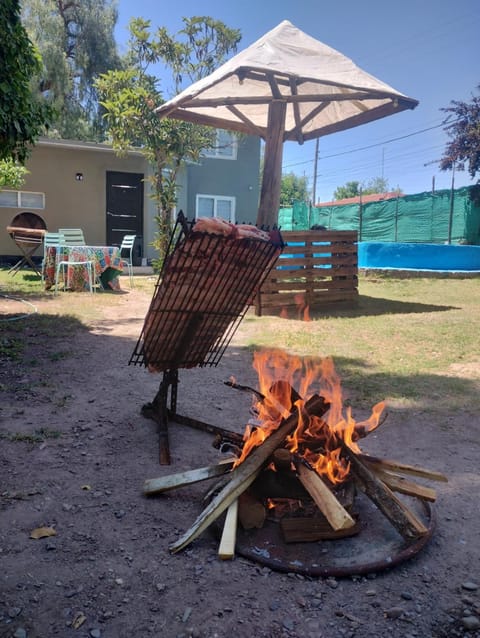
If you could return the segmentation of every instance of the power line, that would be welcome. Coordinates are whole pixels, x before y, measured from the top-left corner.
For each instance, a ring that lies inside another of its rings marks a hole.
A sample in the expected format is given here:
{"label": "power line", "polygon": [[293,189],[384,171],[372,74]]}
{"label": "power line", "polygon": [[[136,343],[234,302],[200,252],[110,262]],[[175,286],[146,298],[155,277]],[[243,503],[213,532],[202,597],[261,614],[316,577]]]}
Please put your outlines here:
{"label": "power line", "polygon": [[[445,126],[445,121],[440,124],[430,127],[401,136],[369,145],[333,154],[322,156],[319,158],[322,160],[341,156],[381,146],[390,143],[403,140],[411,137],[417,135]],[[295,166],[311,163],[312,159],[284,166],[284,168],[289,168]]]}

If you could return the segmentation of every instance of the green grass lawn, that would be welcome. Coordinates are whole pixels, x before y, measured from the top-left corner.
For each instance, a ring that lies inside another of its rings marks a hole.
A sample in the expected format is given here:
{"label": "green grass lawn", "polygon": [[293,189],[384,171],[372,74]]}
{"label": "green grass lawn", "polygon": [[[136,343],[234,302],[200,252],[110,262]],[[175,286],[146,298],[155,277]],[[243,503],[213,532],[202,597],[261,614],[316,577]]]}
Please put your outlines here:
{"label": "green grass lawn", "polygon": [[415,405],[432,409],[445,407],[475,409],[480,406],[479,396],[480,350],[478,342],[480,331],[480,278],[458,279],[443,278],[377,279],[360,277],[358,306],[350,309],[334,308],[313,314],[311,322],[278,319],[273,317],[257,318],[249,314],[245,320],[248,330],[241,330],[235,339],[252,348],[271,347],[285,348],[297,354],[322,357],[331,355],[346,387],[350,387],[357,400],[374,401],[387,398],[391,404],[402,406]]}
{"label": "green grass lawn", "polygon": [[[272,316],[256,317],[251,310],[241,324],[234,338],[234,343],[252,349],[281,348],[302,356],[317,357],[332,356],[348,394],[366,406],[383,399],[399,407],[415,406],[421,409],[464,409],[475,412],[480,408],[480,348],[478,343],[480,331],[480,278],[413,278],[409,279],[369,278],[361,276],[359,282],[359,300],[355,307],[347,309],[340,306],[314,313],[310,322],[280,318]],[[19,296],[34,303],[48,300],[48,304],[41,304],[42,313],[69,315],[86,323],[104,307],[118,304],[121,296],[113,294],[63,293],[56,297],[44,291],[39,277],[24,270],[13,277],[4,269],[0,269],[0,295]],[[153,277],[136,277],[135,289],[151,297],[155,281]]]}

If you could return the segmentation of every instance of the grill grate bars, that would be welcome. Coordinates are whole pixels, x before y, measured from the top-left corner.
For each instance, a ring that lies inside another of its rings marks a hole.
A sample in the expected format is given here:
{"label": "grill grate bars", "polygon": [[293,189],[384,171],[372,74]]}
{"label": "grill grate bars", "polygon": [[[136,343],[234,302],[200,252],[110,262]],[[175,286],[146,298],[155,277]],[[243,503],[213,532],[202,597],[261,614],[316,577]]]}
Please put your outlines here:
{"label": "grill grate bars", "polygon": [[250,305],[254,303],[254,297],[281,252],[281,239],[279,235],[276,243],[254,238],[237,238],[191,230],[192,223],[187,223],[183,215],[179,215],[145,321],[141,334],[129,363],[144,365],[156,371],[217,365]]}

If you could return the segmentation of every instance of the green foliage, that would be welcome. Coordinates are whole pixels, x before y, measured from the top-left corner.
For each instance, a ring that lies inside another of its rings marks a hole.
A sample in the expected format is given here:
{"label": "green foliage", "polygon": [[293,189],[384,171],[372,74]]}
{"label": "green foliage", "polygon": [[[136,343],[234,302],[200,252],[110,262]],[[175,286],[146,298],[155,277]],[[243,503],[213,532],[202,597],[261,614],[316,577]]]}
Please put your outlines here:
{"label": "green foliage", "polygon": [[376,177],[365,183],[361,183],[358,181],[348,181],[345,185],[337,187],[333,195],[333,200],[339,200],[346,199],[363,195],[389,192],[389,187],[388,180],[382,177]]}
{"label": "green foliage", "polygon": [[368,194],[385,193],[389,191],[389,185],[388,180],[382,177],[376,177],[367,182],[362,185],[362,194]]}
{"label": "green foliage", "polygon": [[180,30],[177,37],[171,36],[165,28],[160,28],[157,33],[158,54],[163,61],[172,68],[176,89],[179,92],[185,79],[193,82],[210,74],[231,52],[235,53],[241,38],[241,31],[229,28],[224,23],[207,16],[195,16],[190,18],[183,18],[184,28]]}
{"label": "green foliage", "polygon": [[305,176],[301,177],[291,172],[290,173],[282,175],[280,199],[280,207],[289,207],[296,201],[306,202],[309,200],[308,181]]}
{"label": "green foliage", "polygon": [[52,115],[50,107],[32,91],[30,79],[41,67],[41,60],[20,21],[20,8],[18,0],[1,0],[0,9],[0,160],[13,160],[23,164],[28,157],[31,147],[47,126]]}
{"label": "green foliage", "polygon": [[156,219],[158,228],[153,244],[159,250],[160,255],[164,255],[170,231],[172,211],[176,202],[176,183],[178,171],[185,160],[197,161],[202,149],[213,145],[214,130],[168,119],[160,120],[155,113],[154,109],[163,102],[162,94],[156,89],[156,79],[146,74],[138,66],[121,71],[114,71],[101,75],[96,84],[101,97],[101,103],[105,110],[105,117],[113,147],[121,156],[134,146],[142,152],[153,168],[153,174],[149,180],[157,207]]}
{"label": "green foliage", "polygon": [[26,174],[29,172],[26,167],[11,159],[0,160],[0,190],[3,188],[10,188],[18,191],[24,183]]}
{"label": "green foliage", "polygon": [[23,354],[24,346],[23,341],[19,338],[13,338],[9,336],[5,335],[0,338],[0,360],[21,360]]}
{"label": "green foliage", "polygon": [[6,440],[12,442],[21,442],[34,443],[43,442],[48,439],[57,439],[61,437],[61,432],[47,428],[41,427],[42,428],[36,429],[32,432],[23,433],[15,432],[4,432],[0,433],[0,439]]}
{"label": "green foliage", "polygon": [[[178,172],[186,160],[198,161],[202,150],[212,147],[215,141],[214,129],[168,119],[159,119],[154,110],[165,101],[154,76],[148,73],[150,65],[163,62],[171,69],[176,83],[186,71],[189,76],[209,72],[222,61],[224,55],[235,47],[239,37],[238,32],[227,29],[222,23],[206,18],[184,19],[185,29],[179,33],[182,38],[187,37],[187,41],[178,40],[168,34],[163,27],[152,34],[150,21],[137,17],[130,22],[130,33],[129,48],[124,61],[124,68],[101,74],[95,84],[100,96],[100,102],[105,111],[104,117],[114,147],[120,155],[135,146],[143,153],[154,169],[150,181],[157,207],[156,221],[158,228],[153,244],[159,250],[159,258],[155,263],[160,264],[165,252],[171,228],[172,212],[176,202],[176,188]],[[234,38],[230,44],[228,38]]]}
{"label": "green foliage", "polygon": [[[445,171],[451,169],[455,166],[458,170],[465,170],[465,166],[468,165],[468,172],[473,179],[480,170],[480,95],[473,95],[471,102],[457,101],[451,101],[451,106],[439,110],[449,114],[444,123],[447,124],[444,129],[452,140],[447,145],[443,156],[440,162],[440,168]],[[453,115],[455,119],[451,124],[447,123]],[[476,89],[480,90],[480,84]]]}
{"label": "green foliage", "polygon": [[36,44],[43,58],[43,66],[35,76],[37,90],[48,98],[56,112],[51,134],[56,137],[100,141],[104,140],[104,124],[94,81],[98,74],[119,67],[120,63],[114,38],[114,30],[117,19],[116,4],[110,0],[87,0],[67,2],[60,0],[24,0],[22,4],[23,21],[32,39]]}
{"label": "green foliage", "polygon": [[349,181],[343,186],[339,186],[334,192],[333,196],[334,200],[338,200],[345,199],[358,196],[360,192],[360,182],[356,181]]}

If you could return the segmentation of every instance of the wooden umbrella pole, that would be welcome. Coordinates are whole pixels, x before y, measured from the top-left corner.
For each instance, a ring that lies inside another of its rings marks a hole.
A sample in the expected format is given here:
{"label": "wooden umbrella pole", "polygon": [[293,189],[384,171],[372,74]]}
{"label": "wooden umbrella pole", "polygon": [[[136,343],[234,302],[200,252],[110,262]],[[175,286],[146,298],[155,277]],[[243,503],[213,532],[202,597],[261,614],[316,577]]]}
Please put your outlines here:
{"label": "wooden umbrella pole", "polygon": [[260,201],[257,219],[257,226],[272,227],[277,223],[278,212],[280,202],[283,143],[287,103],[282,100],[273,100],[269,106],[267,135],[265,139],[264,160],[264,165]]}

